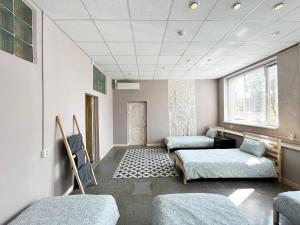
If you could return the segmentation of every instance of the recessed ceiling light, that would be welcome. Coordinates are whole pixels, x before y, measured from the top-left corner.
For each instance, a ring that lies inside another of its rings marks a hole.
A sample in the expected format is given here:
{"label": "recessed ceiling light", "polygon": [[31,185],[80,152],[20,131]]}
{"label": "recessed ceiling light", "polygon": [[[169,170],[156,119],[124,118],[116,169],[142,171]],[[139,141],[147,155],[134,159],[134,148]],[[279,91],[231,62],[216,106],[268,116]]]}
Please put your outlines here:
{"label": "recessed ceiling light", "polygon": [[240,2],[236,2],[232,5],[232,9],[235,10],[239,10],[241,7],[241,3]]}
{"label": "recessed ceiling light", "polygon": [[184,31],[180,30],[178,32],[177,30],[177,34],[180,36],[183,36],[184,35]]}
{"label": "recessed ceiling light", "polygon": [[280,34],[280,31],[276,31],[272,33],[272,36],[276,36]]}
{"label": "recessed ceiling light", "polygon": [[277,10],[281,10],[284,6],[284,3],[283,2],[279,2],[281,3],[278,3],[273,6],[274,10],[279,11]]}
{"label": "recessed ceiling light", "polygon": [[198,8],[199,4],[198,2],[191,2],[190,7],[193,11],[194,10]]}

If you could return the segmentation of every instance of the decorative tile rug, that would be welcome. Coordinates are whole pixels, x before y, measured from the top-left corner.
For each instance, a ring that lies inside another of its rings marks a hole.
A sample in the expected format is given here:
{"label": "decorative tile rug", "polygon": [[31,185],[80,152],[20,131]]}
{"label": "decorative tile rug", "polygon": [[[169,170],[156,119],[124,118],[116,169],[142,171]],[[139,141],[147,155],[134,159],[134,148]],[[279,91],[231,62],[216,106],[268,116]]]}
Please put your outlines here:
{"label": "decorative tile rug", "polygon": [[164,148],[138,147],[139,148],[127,149],[123,157],[120,162],[120,163],[114,174],[113,178],[139,178],[160,177],[164,177],[179,176],[169,156]]}

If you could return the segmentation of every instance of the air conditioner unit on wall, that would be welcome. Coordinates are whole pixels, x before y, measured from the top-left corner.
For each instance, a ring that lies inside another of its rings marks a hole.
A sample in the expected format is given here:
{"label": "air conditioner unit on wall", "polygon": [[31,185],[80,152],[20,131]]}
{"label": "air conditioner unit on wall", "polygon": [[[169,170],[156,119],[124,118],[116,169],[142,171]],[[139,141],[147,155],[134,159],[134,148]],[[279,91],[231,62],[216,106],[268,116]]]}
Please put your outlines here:
{"label": "air conditioner unit on wall", "polygon": [[139,90],[140,88],[140,83],[136,82],[134,83],[118,82],[116,80],[115,87],[116,89],[121,90]]}

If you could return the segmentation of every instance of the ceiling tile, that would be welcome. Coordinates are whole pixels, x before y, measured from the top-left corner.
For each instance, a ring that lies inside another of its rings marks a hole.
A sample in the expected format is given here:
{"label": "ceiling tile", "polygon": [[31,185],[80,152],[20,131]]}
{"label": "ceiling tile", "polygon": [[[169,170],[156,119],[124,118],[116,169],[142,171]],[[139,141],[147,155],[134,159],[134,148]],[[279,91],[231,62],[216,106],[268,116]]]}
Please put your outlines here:
{"label": "ceiling tile", "polygon": [[137,64],[136,60],[136,56],[115,56],[116,60],[117,60],[118,64],[122,65],[123,63],[123,65],[126,64]]}
{"label": "ceiling tile", "polygon": [[177,65],[174,67],[174,71],[186,71],[190,69],[191,69],[192,65]]}
{"label": "ceiling tile", "polygon": [[153,77],[154,73],[154,71],[142,71],[139,73],[140,77]]}
{"label": "ceiling tile", "polygon": [[110,64],[116,64],[116,63],[113,57],[111,56],[93,56],[92,58],[96,64],[103,64],[101,65]]}
{"label": "ceiling tile", "polygon": [[289,34],[289,35],[286,36],[280,39],[280,41],[289,42],[300,42],[300,30],[298,30],[294,32]]}
{"label": "ceiling tile", "polygon": [[120,71],[120,68],[116,65],[106,65],[96,64],[99,65],[100,69],[104,72],[116,72]]}
{"label": "ceiling tile", "polygon": [[79,45],[81,49],[85,51],[88,55],[111,55],[108,49],[104,43],[98,42],[78,42],[77,44]]}
{"label": "ceiling tile", "polygon": [[162,44],[161,55],[167,56],[168,55],[173,55],[178,56],[183,54],[189,43],[190,42],[165,42]]}
{"label": "ceiling tile", "polygon": [[232,22],[226,21],[228,22],[222,21],[207,21],[201,26],[200,30],[193,41],[218,41],[224,37],[225,35],[226,34],[238,24],[238,22]]}
{"label": "ceiling tile", "polygon": [[292,11],[286,16],[281,20],[286,21],[300,21],[300,7],[297,8]]}
{"label": "ceiling tile", "polygon": [[89,19],[89,16],[82,3],[80,0],[72,0],[72,4],[70,4],[70,0],[50,0],[52,1],[46,0],[34,0],[35,3],[42,9],[53,19]]}
{"label": "ceiling tile", "polygon": [[260,34],[262,32],[268,27],[272,25],[272,23],[270,22],[245,22],[241,24],[233,31],[224,38],[225,41],[238,42],[242,42],[251,41],[258,37]]}
{"label": "ceiling tile", "polygon": [[122,72],[114,71],[116,72],[105,72],[105,75],[111,77],[120,77],[124,78],[124,76]]}
{"label": "ceiling tile", "polygon": [[133,40],[132,38],[132,34],[131,30],[130,23],[129,21],[96,21],[96,23],[105,41],[110,42],[115,42],[122,41],[126,42],[127,41],[131,42]]}
{"label": "ceiling tile", "polygon": [[138,64],[151,65],[157,64],[158,56],[137,56]]}
{"label": "ceiling tile", "polygon": [[233,10],[232,8],[233,4],[237,2],[236,0],[227,0],[225,1],[218,1],[217,5],[214,8],[209,15],[207,19],[209,20],[226,21],[235,21],[240,20],[244,17],[262,2],[262,0],[241,0],[237,1],[242,4],[240,9],[238,10]]}
{"label": "ceiling tile", "polygon": [[164,64],[169,65],[176,64],[177,62],[180,58],[180,56],[159,56],[158,64]]}
{"label": "ceiling tile", "polygon": [[284,1],[284,7],[280,10],[276,11],[273,7],[280,1],[276,0],[266,0],[252,13],[245,19],[250,20],[266,20],[264,21],[272,20],[274,21],[279,19],[286,15],[290,12],[296,7],[300,5],[300,1],[296,0]]}
{"label": "ceiling tile", "polygon": [[[186,42],[191,41],[194,37],[195,35],[202,23],[201,21],[169,21],[169,23],[168,23],[164,40],[166,42],[168,42],[172,41],[177,42],[181,41]],[[182,33],[183,31],[183,35],[181,36],[177,33],[181,31]]]}
{"label": "ceiling tile", "polygon": [[126,64],[124,65],[120,65],[120,67],[122,70],[123,71],[132,72],[137,73],[138,69],[137,65],[130,65]]}
{"label": "ceiling tile", "polygon": [[171,65],[173,64],[169,65],[163,64],[159,64],[159,66],[158,64],[156,69],[159,73],[159,71],[163,72],[164,71],[172,71],[175,65],[176,64]]}
{"label": "ceiling tile", "polygon": [[199,55],[197,56],[205,55],[215,44],[215,42],[191,42],[190,46],[189,47],[186,51],[184,55]]}
{"label": "ceiling tile", "polygon": [[198,62],[202,56],[182,56],[177,64],[180,65],[192,65]]}
{"label": "ceiling tile", "polygon": [[132,20],[167,20],[172,0],[150,0],[152,1],[146,0],[129,0],[129,6]]}
{"label": "ceiling tile", "polygon": [[134,21],[132,22],[133,28],[133,32],[135,40],[135,41],[140,42],[161,42],[163,38],[163,36],[166,24],[166,21]]}
{"label": "ceiling tile", "polygon": [[90,21],[79,21],[75,20],[77,21],[56,21],[56,22],[64,31],[71,39],[77,42],[82,41],[80,42],[87,41],[93,42],[98,41],[103,41],[94,24]]}
{"label": "ceiling tile", "polygon": [[114,56],[115,55],[125,55],[123,56],[130,55],[135,55],[134,46],[132,42],[121,43],[113,42],[108,42],[108,45]]}
{"label": "ceiling tile", "polygon": [[[283,37],[299,29],[300,27],[300,22],[278,22],[273,24],[264,30],[264,32],[256,38],[253,40],[257,41],[262,42],[264,41],[267,42],[272,42],[278,40]],[[276,36],[275,34],[276,32]]]}
{"label": "ceiling tile", "polygon": [[150,43],[135,42],[136,51],[137,55],[159,55],[160,50],[161,46],[161,43],[154,42]]}
{"label": "ceiling tile", "polygon": [[156,71],[155,76],[165,76],[165,77],[170,75],[172,71],[173,70],[165,70],[161,71]]}
{"label": "ceiling tile", "polygon": [[156,65],[138,65],[140,73],[141,72],[154,72],[156,68]]}
{"label": "ceiling tile", "polygon": [[93,19],[116,20],[124,20],[129,19],[128,9],[127,4],[127,0],[83,0],[83,1],[86,5],[87,8],[91,14]]}
{"label": "ceiling tile", "polygon": [[212,9],[216,2],[216,0],[211,0],[201,1],[199,7],[195,10],[191,10],[188,5],[192,2],[189,0],[174,0],[173,6],[170,17],[171,20],[203,20],[206,18],[210,11]]}

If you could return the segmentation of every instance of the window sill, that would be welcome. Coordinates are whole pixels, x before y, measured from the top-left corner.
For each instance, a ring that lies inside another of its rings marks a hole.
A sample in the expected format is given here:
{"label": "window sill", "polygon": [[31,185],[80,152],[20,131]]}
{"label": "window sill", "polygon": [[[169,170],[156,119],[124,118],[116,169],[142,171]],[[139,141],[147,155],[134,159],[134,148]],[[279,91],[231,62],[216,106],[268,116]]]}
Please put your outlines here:
{"label": "window sill", "polygon": [[240,123],[233,121],[223,121],[223,123],[229,124],[233,124],[243,126],[257,127],[260,128],[274,129],[278,129],[280,127],[278,126],[274,126],[264,125],[260,125],[248,123]]}

